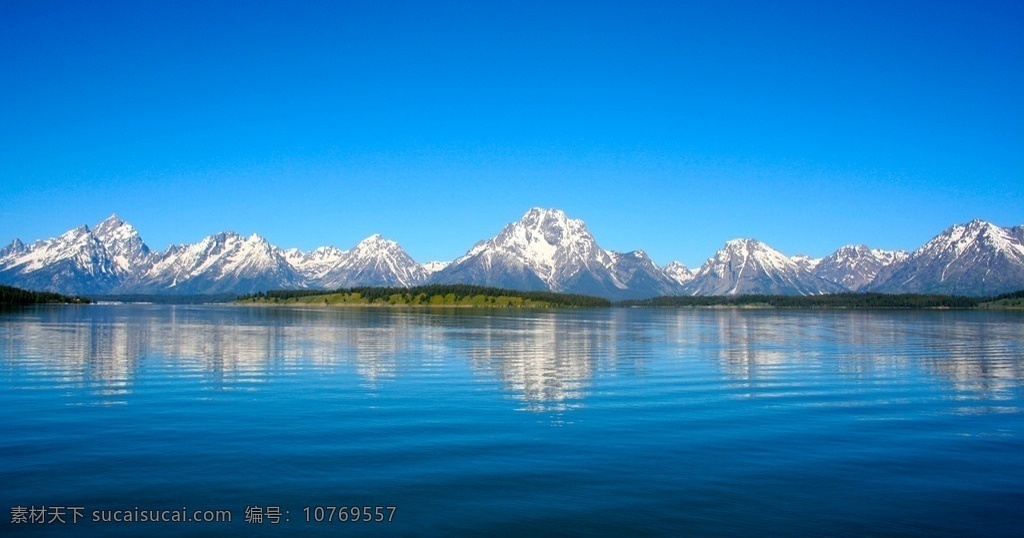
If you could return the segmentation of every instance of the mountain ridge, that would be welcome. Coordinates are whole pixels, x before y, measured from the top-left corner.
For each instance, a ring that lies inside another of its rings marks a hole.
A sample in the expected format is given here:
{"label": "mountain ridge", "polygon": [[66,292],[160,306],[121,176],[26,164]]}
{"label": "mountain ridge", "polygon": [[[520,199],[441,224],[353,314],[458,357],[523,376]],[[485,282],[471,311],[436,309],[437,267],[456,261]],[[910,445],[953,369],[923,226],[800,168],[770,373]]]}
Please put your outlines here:
{"label": "mountain ridge", "polygon": [[272,289],[327,289],[361,286],[408,287],[429,284],[471,284],[529,291],[547,291],[598,296],[617,301],[663,296],[767,294],[812,295],[853,291],[893,293],[947,293],[982,296],[1024,289],[1024,226],[1004,228],[978,219],[951,226],[911,253],[873,249],[863,245],[847,245],[820,259],[798,254],[789,258],[757,239],[732,239],[695,271],[676,261],[659,268],[642,249],[624,253],[602,249],[582,220],[571,218],[560,210],[534,207],[489,239],[481,240],[454,261],[419,264],[396,242],[374,233],[346,251],[329,245],[306,251],[278,248],[257,233],[246,237],[230,231],[215,233],[193,244],[172,245],[163,251],[152,251],[134,227],[114,214],[93,227],[79,225],[56,237],[27,244],[16,238],[0,249],[0,284],[68,294],[154,294],[247,293]]}

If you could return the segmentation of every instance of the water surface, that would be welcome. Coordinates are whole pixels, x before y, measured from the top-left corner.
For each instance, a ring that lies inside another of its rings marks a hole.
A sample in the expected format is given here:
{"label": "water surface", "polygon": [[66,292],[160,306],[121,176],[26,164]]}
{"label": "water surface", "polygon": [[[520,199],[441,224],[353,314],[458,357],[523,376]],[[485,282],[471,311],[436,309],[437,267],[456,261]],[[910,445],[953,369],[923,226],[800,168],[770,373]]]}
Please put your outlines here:
{"label": "water surface", "polygon": [[[1023,535],[1024,516],[1024,316],[1014,312],[950,311],[937,312],[614,309],[550,311],[414,310],[115,305],[28,308],[0,314],[0,501],[6,531],[26,534],[157,535],[231,534],[542,535]],[[112,523],[91,521],[94,511],[134,510],[227,510],[231,523]],[[396,507],[390,522],[316,522],[316,506]],[[85,522],[12,524],[14,508],[81,507]],[[279,523],[246,523],[245,508],[281,512]]]}

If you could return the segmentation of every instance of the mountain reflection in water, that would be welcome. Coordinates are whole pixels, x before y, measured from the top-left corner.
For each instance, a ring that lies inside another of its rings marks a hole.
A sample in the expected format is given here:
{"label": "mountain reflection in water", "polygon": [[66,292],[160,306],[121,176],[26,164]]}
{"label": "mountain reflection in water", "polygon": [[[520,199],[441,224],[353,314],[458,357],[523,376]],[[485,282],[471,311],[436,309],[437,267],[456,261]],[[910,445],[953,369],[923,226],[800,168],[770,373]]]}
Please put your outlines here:
{"label": "mountain reflection in water", "polygon": [[1009,399],[1024,378],[1021,359],[1024,324],[1020,315],[994,312],[924,312],[604,309],[600,310],[505,311],[276,308],[209,306],[96,305],[72,307],[46,307],[19,312],[16,324],[0,317],[0,339],[6,347],[7,368],[18,368],[68,386],[87,387],[107,403],[123,402],[132,392],[141,365],[161,363],[163,375],[194,379],[208,390],[259,390],[260,383],[295,370],[351,370],[369,389],[391,382],[407,371],[427,372],[452,363],[466,365],[481,379],[498,380],[522,410],[565,411],[585,405],[596,376],[644,377],[654,357],[683,369],[711,369],[728,378],[737,395],[769,396],[764,389],[783,382],[794,369],[819,371],[822,375],[885,378],[885,372],[914,370],[950,385],[953,392],[970,392],[987,400]]}

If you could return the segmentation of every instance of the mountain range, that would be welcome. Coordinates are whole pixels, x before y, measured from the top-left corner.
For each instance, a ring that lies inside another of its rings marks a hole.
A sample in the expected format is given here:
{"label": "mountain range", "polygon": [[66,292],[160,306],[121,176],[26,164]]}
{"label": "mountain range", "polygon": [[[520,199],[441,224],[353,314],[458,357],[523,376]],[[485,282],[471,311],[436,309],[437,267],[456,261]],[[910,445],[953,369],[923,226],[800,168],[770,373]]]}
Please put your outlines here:
{"label": "mountain range", "polygon": [[876,250],[863,245],[846,245],[820,260],[803,255],[787,256],[756,239],[732,239],[695,271],[676,261],[659,268],[642,249],[624,253],[602,249],[582,220],[569,218],[561,210],[532,208],[518,221],[507,224],[497,235],[474,245],[466,254],[451,262],[416,263],[397,242],[373,234],[347,251],[329,245],[306,252],[276,247],[257,234],[245,237],[230,231],[211,235],[194,244],[173,245],[164,251],[151,251],[134,227],[114,215],[92,228],[82,225],[57,237],[26,244],[16,239],[0,250],[0,283],[35,290],[84,295],[137,293],[166,294],[250,293],[272,289],[332,289],[361,286],[406,287],[431,283],[464,283],[531,291],[539,290],[592,295],[618,300],[670,295],[813,294],[865,291],[989,295],[1024,289],[1024,226],[1005,228],[979,220],[950,227],[913,252]]}

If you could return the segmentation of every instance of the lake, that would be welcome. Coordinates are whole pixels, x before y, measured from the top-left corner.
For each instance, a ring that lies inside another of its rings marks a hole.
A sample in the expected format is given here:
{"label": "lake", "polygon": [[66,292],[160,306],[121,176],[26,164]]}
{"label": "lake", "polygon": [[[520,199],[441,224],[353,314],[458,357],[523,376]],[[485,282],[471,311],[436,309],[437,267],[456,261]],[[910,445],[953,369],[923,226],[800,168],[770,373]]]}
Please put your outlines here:
{"label": "lake", "polygon": [[716,309],[472,310],[406,310],[212,306],[88,305],[31,308],[0,313],[0,499],[5,534],[154,535],[662,536],[813,535],[1024,536],[1024,313],[1001,311],[812,311]]}

